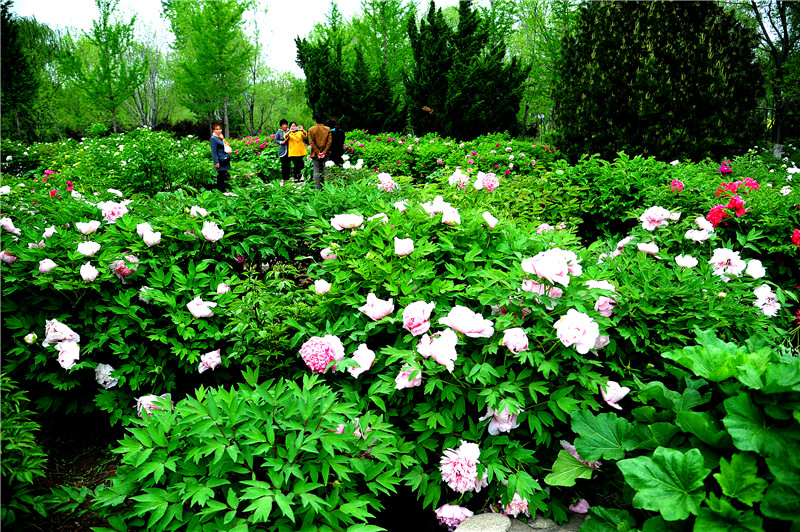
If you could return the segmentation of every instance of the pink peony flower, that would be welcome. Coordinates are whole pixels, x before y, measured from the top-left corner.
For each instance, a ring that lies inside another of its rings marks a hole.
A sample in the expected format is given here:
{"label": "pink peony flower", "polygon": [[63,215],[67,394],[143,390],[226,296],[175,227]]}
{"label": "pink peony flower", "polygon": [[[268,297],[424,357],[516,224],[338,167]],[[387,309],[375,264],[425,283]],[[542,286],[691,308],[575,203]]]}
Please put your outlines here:
{"label": "pink peony flower", "polygon": [[432,202],[427,202],[420,205],[423,209],[427,213],[432,217],[433,215],[442,213],[448,208],[453,206],[449,203],[444,201],[442,195],[437,195]]}
{"label": "pink peony flower", "polygon": [[503,513],[508,516],[512,516],[516,518],[521,512],[530,518],[530,513],[527,499],[521,498],[519,494],[515,492],[514,496],[507,506],[504,508]]}
{"label": "pink peony flower", "polygon": [[517,421],[518,414],[511,414],[506,406],[502,411],[498,412],[490,407],[487,407],[487,411],[485,415],[479,418],[480,421],[491,418],[491,419],[488,425],[488,432],[492,435],[497,435],[501,432],[509,432],[513,429],[518,427],[519,423]]}
{"label": "pink peony flower", "polygon": [[473,516],[473,512],[466,508],[456,505],[444,504],[444,505],[435,510],[436,517],[440,525],[444,526],[450,532],[454,532],[457,527],[466,519]]}
{"label": "pink peony flower", "polygon": [[138,398],[136,406],[138,415],[143,418],[142,411],[146,412],[149,418],[155,410],[165,410],[164,408],[156,405],[155,402],[161,399],[165,399],[166,401],[171,403],[171,393],[166,393],[159,396],[153,395],[148,395]]}
{"label": "pink peony flower", "polygon": [[211,242],[215,242],[219,240],[224,237],[224,231],[215,223],[217,222],[203,221],[202,235],[206,240]]}
{"label": "pink peony flower", "polygon": [[499,220],[488,212],[489,211],[485,211],[482,216],[483,218],[486,222],[490,229],[494,229],[494,228],[497,224]]}
{"label": "pink peony flower", "polygon": [[488,192],[493,192],[499,185],[499,180],[494,173],[490,173],[478,172],[476,179],[473,185],[476,190],[480,190],[484,189]]}
{"label": "pink peony flower", "polygon": [[546,223],[541,223],[537,228],[536,233],[538,234],[542,234],[545,232],[549,231],[553,231],[555,228],[552,226]]}
{"label": "pink peony flower", "polygon": [[458,341],[458,337],[454,331],[450,329],[446,329],[431,336],[424,334],[420,340],[417,347],[418,352],[425,358],[431,357],[439,364],[444,365],[451,374],[454,369],[454,363],[457,358],[456,346]]}
{"label": "pink peony flower", "polygon": [[447,225],[452,226],[456,225],[461,223],[461,219],[457,209],[453,208],[449,208],[442,212],[442,222]]}
{"label": "pink peony flower", "polygon": [[358,364],[358,366],[353,366],[347,367],[347,371],[355,378],[357,378],[363,373],[370,369],[375,360],[376,356],[374,352],[367,347],[367,345],[362,343],[353,354],[352,360]]}
{"label": "pink peony flower", "polygon": [[138,258],[132,255],[126,255],[124,260],[120,259],[112,262],[110,266],[111,271],[125,284],[126,283],[125,278],[136,271],[135,263],[138,263]]}
{"label": "pink peony flower", "polygon": [[775,293],[774,293],[769,285],[763,284],[754,290],[754,294],[757,298],[753,305],[759,308],[765,316],[774,317],[782,307],[778,301]]}
{"label": "pink peony flower", "polygon": [[52,320],[47,320],[45,327],[45,338],[42,344],[43,347],[48,347],[49,345],[61,342],[69,342],[80,343],[80,336],[66,325],[54,319]]}
{"label": "pink peony flower", "polygon": [[670,184],[670,190],[676,194],[679,194],[684,188],[684,184],[680,180],[674,179]]}
{"label": "pink peony flower", "polygon": [[42,238],[45,239],[51,238],[52,236],[58,232],[55,227],[56,226],[51,226],[47,228],[44,231]]}
{"label": "pink peony flower", "polygon": [[722,277],[723,280],[728,281],[728,275],[734,276],[738,276],[746,269],[746,262],[740,258],[739,253],[726,248],[718,248],[713,251],[712,258],[708,261],[712,266],[714,275]]}
{"label": "pink peony flower", "polygon": [[696,217],[695,220],[696,225],[702,230],[710,233],[714,232],[714,228],[713,224],[703,217]]}
{"label": "pink peony flower", "polygon": [[88,262],[81,266],[79,271],[83,281],[88,282],[92,282],[96,279],[99,272],[91,263],[87,261]]}
{"label": "pink peony flower", "polygon": [[692,240],[696,242],[702,242],[706,240],[711,236],[710,232],[705,230],[701,230],[689,229],[685,234],[685,238]]}
{"label": "pink peony flower", "polygon": [[152,247],[160,243],[161,239],[161,232],[147,232],[142,237],[144,242],[148,247]]}
{"label": "pink peony flower", "polygon": [[195,205],[191,207],[189,214],[192,217],[205,217],[207,214],[207,210],[203,208],[196,205]]}
{"label": "pink peony flower", "polygon": [[389,222],[389,218],[388,217],[385,213],[381,212],[367,218],[367,221],[374,221],[376,220],[380,221],[385,224]]}
{"label": "pink peony flower", "polygon": [[92,241],[85,241],[78,244],[77,249],[78,252],[85,256],[93,256],[96,252],[100,250],[101,246],[100,244]]}
{"label": "pink peony flower", "polygon": [[221,295],[222,294],[230,292],[231,288],[225,283],[219,283],[216,289],[216,293]]}
{"label": "pink peony flower", "polygon": [[114,368],[108,364],[100,363],[95,369],[95,375],[97,383],[105,389],[110,389],[118,384],[118,379],[111,376],[114,370]]}
{"label": "pink peony flower", "polygon": [[[464,190],[469,183],[470,179],[468,175],[463,173],[460,166],[454,172],[448,179],[450,185],[454,185],[460,190]],[[438,160],[441,161],[441,159]],[[441,164],[441,162],[438,163]]]}
{"label": "pink peony flower", "polygon": [[[561,298],[563,294],[563,290],[557,287],[552,287],[529,279],[525,279],[522,281],[521,290],[541,295],[546,295],[552,299],[557,299]],[[545,306],[551,310],[556,306],[556,302],[550,302]],[[535,298],[537,303],[541,303],[540,297]]]}
{"label": "pink peony flower", "polygon": [[595,349],[601,349],[609,345],[610,341],[610,337],[606,335],[603,335],[599,336],[595,343],[594,348]]}
{"label": "pink peony flower", "polygon": [[562,316],[554,325],[556,329],[558,338],[560,339],[564,346],[569,347],[574,345],[578,353],[585,354],[594,347],[596,341],[599,336],[599,326],[592,318],[585,314],[574,309],[569,309],[566,315]]}
{"label": "pink peony flower", "polygon": [[537,275],[540,279],[545,279],[554,284],[558,283],[566,287],[569,282],[569,275],[581,275],[582,269],[574,252],[569,251],[558,248],[553,248],[542,252],[531,258],[522,259],[521,267],[525,272]]}
{"label": "pink peony flower", "polygon": [[651,242],[649,243],[641,243],[637,244],[638,250],[647,254],[654,255],[660,250],[657,245]]}
{"label": "pink peony flower", "polygon": [[198,296],[187,304],[188,311],[196,318],[208,318],[213,316],[214,314],[211,309],[218,306],[217,302],[205,301]]}
{"label": "pink peony flower", "polygon": [[406,200],[403,200],[395,202],[394,201],[393,205],[398,211],[403,212],[408,209],[408,201]]}
{"label": "pink peony flower", "polygon": [[529,341],[525,332],[522,328],[518,327],[516,328],[506,329],[504,332],[504,336],[502,342],[512,353],[517,354],[522,351],[525,351],[529,349]]}
{"label": "pink peony flower", "polygon": [[648,231],[652,231],[658,227],[667,225],[671,215],[670,211],[659,206],[655,206],[647,209],[639,218],[642,223],[643,228]]}
{"label": "pink peony flower", "polygon": [[57,266],[55,262],[48,258],[40,261],[39,264],[39,273],[48,273]]}
{"label": "pink peony flower", "polygon": [[333,260],[337,258],[337,255],[331,251],[333,250],[329,247],[323,249],[320,253],[321,256],[323,260]]}
{"label": "pink peony flower", "polygon": [[601,467],[602,463],[598,461],[594,461],[590,462],[582,459],[577,452],[573,444],[564,440],[560,440],[560,443],[563,449],[567,450],[571,455],[585,465],[593,469],[597,469]]}
{"label": "pink peony flower", "polygon": [[145,222],[137,224],[137,234],[141,237],[145,237],[143,236],[147,233],[151,233],[154,231],[151,225],[147,222]]}
{"label": "pink peony flower", "polygon": [[612,314],[615,307],[616,301],[610,297],[604,296],[600,296],[594,306],[594,309],[599,312],[602,316],[607,317],[611,317]]}
{"label": "pink peony flower", "polygon": [[321,280],[315,280],[314,284],[315,294],[323,294],[328,293],[331,287],[330,283],[324,280],[320,279]]}
{"label": "pink peony flower", "polygon": [[18,257],[9,253],[5,250],[4,250],[0,252],[0,260],[5,263],[10,265],[17,261]]}
{"label": "pink peony flower", "polygon": [[5,231],[13,234],[18,236],[21,234],[21,230],[15,227],[13,222],[9,217],[4,217],[0,220],[0,224]]}
{"label": "pink peony flower", "polygon": [[373,320],[377,321],[392,313],[394,310],[393,299],[383,300],[377,298],[374,293],[368,293],[366,304],[357,309]]}
{"label": "pink peony flower", "polygon": [[491,321],[484,318],[481,314],[473,312],[465,306],[457,305],[450,310],[446,317],[438,319],[440,324],[447,326],[472,338],[490,338],[494,333],[494,329]]}
{"label": "pink peony flower", "polygon": [[339,231],[346,229],[351,229],[359,227],[363,224],[364,219],[362,216],[355,214],[341,214],[333,217],[330,222],[333,228]]}
{"label": "pink peony flower", "polygon": [[683,268],[691,268],[695,267],[699,263],[697,259],[689,255],[677,255],[675,258],[676,265],[677,264]]}
{"label": "pink peony flower", "polygon": [[580,499],[579,502],[571,505],[568,508],[575,513],[584,514],[588,513],[590,506],[588,502],[584,499]]}
{"label": "pink peony flower", "polygon": [[127,205],[131,200],[126,200],[122,202],[117,202],[111,201],[101,202],[96,205],[101,210],[103,218],[110,224],[115,224],[116,220],[128,212]]}
{"label": "pink peony flower", "polygon": [[430,327],[430,315],[435,307],[435,303],[427,303],[424,301],[417,301],[408,305],[403,311],[402,315],[403,323],[403,327],[413,335],[418,336],[427,332]]}
{"label": "pink peony flower", "polygon": [[420,369],[407,366],[404,366],[395,379],[396,384],[395,389],[405,389],[419,386],[422,381],[422,374]]}
{"label": "pink peony flower", "polygon": [[480,450],[477,444],[461,440],[461,445],[456,449],[446,449],[440,463],[440,470],[444,481],[453,490],[463,494],[469,491],[479,492],[482,487],[488,485],[488,479],[484,476],[483,480],[478,479],[478,469]]}
{"label": "pink peony flower", "polygon": [[206,353],[201,356],[201,361],[198,366],[198,372],[202,373],[209,369],[214,370],[221,362],[221,350],[218,349],[214,351]]}
{"label": "pink peony flower", "polygon": [[[379,178],[378,188],[386,192],[392,193],[399,185],[393,181],[391,175],[385,172],[378,174],[378,180]],[[409,150],[411,149],[409,146]]]}
{"label": "pink peony flower", "polygon": [[[323,337],[313,336],[301,346],[300,353],[303,360],[310,369],[315,373],[324,373],[328,365],[334,361],[341,361],[344,357],[344,348],[339,338],[333,335],[326,335]],[[336,366],[331,367],[335,370]]]}
{"label": "pink peony flower", "polygon": [[760,260],[753,259],[747,262],[747,267],[745,273],[755,279],[759,279],[763,277],[767,273]]}
{"label": "pink peony flower", "polygon": [[608,381],[606,385],[601,385],[600,390],[603,400],[610,406],[618,410],[622,409],[617,403],[629,393],[630,388],[626,387],[621,387],[616,381]]}
{"label": "pink peony flower", "polygon": [[394,238],[395,250],[395,254],[399,256],[406,256],[411,254],[414,250],[414,244],[413,239],[409,238],[405,239],[400,239],[396,237]]}
{"label": "pink peony flower", "polygon": [[68,370],[74,366],[79,358],[79,354],[80,348],[78,342],[68,341],[62,341],[54,345],[59,354],[57,359],[59,364],[61,365],[63,369]]}

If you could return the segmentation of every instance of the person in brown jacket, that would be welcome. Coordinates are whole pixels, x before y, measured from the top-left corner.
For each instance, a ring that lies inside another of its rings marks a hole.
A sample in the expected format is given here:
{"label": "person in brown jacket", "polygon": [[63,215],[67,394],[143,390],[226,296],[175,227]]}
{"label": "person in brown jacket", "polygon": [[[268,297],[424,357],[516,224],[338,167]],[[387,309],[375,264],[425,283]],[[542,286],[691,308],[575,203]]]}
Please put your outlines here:
{"label": "person in brown jacket", "polygon": [[322,124],[324,119],[320,114],[315,114],[313,118],[315,122],[315,126],[311,127],[308,131],[308,138],[311,151],[310,156],[312,160],[315,186],[316,189],[321,189],[321,174],[327,177],[328,170],[325,164],[328,159],[327,155],[332,143],[332,137],[330,132],[330,128]]}

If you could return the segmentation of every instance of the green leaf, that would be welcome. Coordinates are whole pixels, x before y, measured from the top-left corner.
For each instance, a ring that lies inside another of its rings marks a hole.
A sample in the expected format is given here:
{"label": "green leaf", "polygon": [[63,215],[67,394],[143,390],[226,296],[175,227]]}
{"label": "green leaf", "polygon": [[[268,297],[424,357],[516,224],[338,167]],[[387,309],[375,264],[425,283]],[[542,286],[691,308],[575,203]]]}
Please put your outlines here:
{"label": "green leaf", "polygon": [[761,500],[768,484],[766,480],[757,477],[757,464],[755,458],[749,454],[740,453],[732,455],[730,463],[723,458],[720,461],[720,473],[714,474],[714,478],[718,481],[725,495],[736,499],[749,506]]}
{"label": "green leaf", "polygon": [[664,352],[662,356],[687,368],[696,375],[715,382],[720,382],[736,375],[737,371],[736,367],[747,363],[747,349],[717,338],[712,330],[708,330],[697,333],[697,341],[699,345],[685,347],[679,350]]}
{"label": "green leaf", "polygon": [[695,522],[693,532],[760,532],[764,531],[762,520],[751,510],[740,511],[734,508],[728,500],[719,499],[711,492],[708,501],[708,507],[702,508]]}
{"label": "green leaf", "polygon": [[768,457],[766,461],[770,471],[775,477],[775,481],[770,484],[760,505],[761,512],[766,516],[779,519],[796,521],[800,520],[800,456],[795,452],[788,454],[784,457]]}
{"label": "green leaf", "polygon": [[572,428],[579,436],[575,441],[576,450],[583,460],[594,461],[601,458],[616,460],[625,458],[625,451],[636,449],[636,441],[629,437],[633,430],[631,423],[613,413],[602,413],[596,416],[588,411],[582,410],[572,414]]}
{"label": "green leaf", "polygon": [[716,448],[723,447],[730,447],[732,444],[730,437],[716,418],[707,412],[679,412],[676,417],[676,424],[685,432],[693,434],[703,442]]}
{"label": "green leaf", "polygon": [[724,407],[727,413],[722,422],[730,434],[736,447],[743,451],[754,451],[764,455],[779,455],[796,445],[798,434],[794,431],[767,425],[767,419],[762,410],[751,401],[749,394],[743,393],[735,397],[730,397],[724,401]]}
{"label": "green leaf", "polygon": [[665,520],[672,521],[686,519],[690,514],[697,515],[699,511],[699,506],[705,497],[705,493],[702,489],[704,480],[711,471],[704,467],[702,453],[697,449],[692,449],[685,453],[670,448],[658,447],[651,458],[646,456],[623,460],[617,463],[627,482],[637,492],[632,501],[635,508],[659,511]]}
{"label": "green leaf", "polygon": [[575,485],[575,481],[580,478],[589,479],[592,475],[593,469],[584,464],[575,458],[566,450],[561,450],[553,466],[552,473],[548,474],[544,480],[547,484],[557,486],[571,486]]}
{"label": "green leaf", "polygon": [[590,518],[585,520],[579,532],[627,532],[632,530],[636,523],[635,519],[626,510],[614,509],[609,509],[601,507],[589,507]]}

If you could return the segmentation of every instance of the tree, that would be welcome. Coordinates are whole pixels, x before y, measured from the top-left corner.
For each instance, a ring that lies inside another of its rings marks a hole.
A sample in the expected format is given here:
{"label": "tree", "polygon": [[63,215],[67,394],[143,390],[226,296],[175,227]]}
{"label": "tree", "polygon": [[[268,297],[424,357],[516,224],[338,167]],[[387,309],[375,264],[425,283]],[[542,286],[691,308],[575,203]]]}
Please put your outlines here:
{"label": "tree", "polygon": [[434,131],[443,132],[446,120],[447,76],[453,66],[452,51],[452,31],[446,22],[441,9],[436,9],[435,2],[431,0],[427,15],[421,19],[418,28],[414,16],[408,18],[407,29],[414,59],[414,63],[404,77],[404,84],[406,91],[406,103],[409,115],[409,123],[416,134],[421,135]]}
{"label": "tree", "polygon": [[0,96],[2,100],[3,112],[13,114],[19,139],[23,138],[22,130],[20,124],[20,112],[31,105],[35,99],[41,82],[40,76],[31,59],[24,49],[20,21],[11,15],[10,8],[12,4],[11,0],[5,0],[0,5],[0,34],[2,50],[2,55],[0,61]]}
{"label": "tree", "polygon": [[[758,26],[760,46],[768,58],[766,76],[772,99],[773,116],[771,129],[774,157],[783,157],[784,141],[788,128],[793,127],[787,120],[787,114],[795,115],[795,120],[800,120],[800,57],[800,7],[797,3],[778,0],[762,1],[750,0],[749,6]],[[800,128],[795,124],[794,130],[788,130],[794,134],[800,134]]]}
{"label": "tree", "polygon": [[183,102],[189,109],[210,121],[221,113],[225,137],[230,136],[230,115],[234,103],[247,87],[247,66],[256,50],[243,31],[243,13],[250,7],[250,2],[236,2],[204,0],[195,2],[171,1],[162,3],[175,37],[173,48],[175,52],[175,81],[184,97]]}
{"label": "tree", "polygon": [[135,119],[139,125],[154,128],[161,126],[167,119],[169,112],[170,94],[173,88],[173,83],[168,74],[168,68],[171,58],[169,52],[163,52],[165,40],[159,37],[152,29],[144,34],[151,36],[148,42],[134,43],[132,51],[132,60],[138,59],[147,63],[147,69],[142,83],[134,89],[132,96],[125,104],[127,110]]}
{"label": "tree", "polygon": [[75,81],[80,89],[95,103],[111,113],[113,131],[117,133],[117,110],[133,93],[136,88],[143,82],[147,65],[146,59],[140,57],[132,60],[133,32],[135,17],[126,23],[112,20],[112,16],[118,4],[118,0],[94,0],[100,12],[99,18],[93,21],[91,32],[84,35],[95,49],[95,60],[91,61],[83,55],[72,52],[65,55],[62,62],[65,70]]}
{"label": "tree", "polygon": [[581,7],[574,33],[564,38],[561,58],[557,61],[558,87],[553,93],[556,120],[560,136],[559,147],[574,159],[584,153],[598,153],[608,159],[621,150],[653,156],[665,160],[687,157],[694,159],[729,156],[750,146],[759,125],[754,110],[762,93],[761,74],[755,55],[756,36],[720,5],[710,2],[590,2]]}

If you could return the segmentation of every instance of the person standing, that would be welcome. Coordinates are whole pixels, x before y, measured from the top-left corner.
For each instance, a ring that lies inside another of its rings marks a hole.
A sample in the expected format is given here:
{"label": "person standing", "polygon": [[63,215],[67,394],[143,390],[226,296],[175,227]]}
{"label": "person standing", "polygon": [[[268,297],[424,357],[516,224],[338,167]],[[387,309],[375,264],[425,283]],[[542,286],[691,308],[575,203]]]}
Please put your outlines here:
{"label": "person standing", "polygon": [[231,169],[231,164],[230,147],[227,147],[225,140],[222,134],[222,125],[215,122],[212,126],[212,134],[210,141],[211,151],[214,164],[217,171],[217,189],[223,193],[226,188],[226,181],[229,177],[229,172]]}
{"label": "person standing", "polygon": [[288,142],[288,157],[292,163],[294,180],[299,183],[302,182],[302,171],[307,153],[305,143],[303,139],[307,137],[308,133],[304,130],[302,125],[298,127],[295,121],[290,123],[289,130],[287,134]]}
{"label": "person standing", "polygon": [[311,150],[311,155],[313,166],[314,180],[316,189],[321,189],[321,173],[327,177],[328,170],[324,163],[328,160],[327,155],[332,142],[330,128],[322,124],[323,117],[316,113],[314,116],[315,126],[309,129],[309,143]]}
{"label": "person standing", "polygon": [[329,118],[326,124],[330,129],[331,133],[331,140],[332,142],[328,154],[329,159],[333,161],[336,165],[341,166],[343,163],[345,136],[345,131],[339,126],[337,121],[333,118]]}
{"label": "person standing", "polygon": [[290,168],[291,164],[288,153],[288,139],[287,135],[288,129],[288,121],[285,119],[281,119],[279,123],[280,128],[275,135],[275,142],[279,148],[278,153],[281,166],[282,183],[288,181],[290,177]]}

